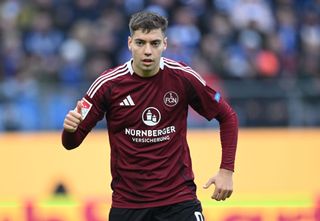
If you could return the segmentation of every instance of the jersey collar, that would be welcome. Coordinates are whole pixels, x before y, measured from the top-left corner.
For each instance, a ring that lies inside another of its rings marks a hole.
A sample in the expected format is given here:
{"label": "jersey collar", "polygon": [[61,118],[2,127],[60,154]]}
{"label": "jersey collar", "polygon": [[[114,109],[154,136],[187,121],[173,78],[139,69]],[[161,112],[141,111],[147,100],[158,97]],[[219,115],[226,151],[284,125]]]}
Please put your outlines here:
{"label": "jersey collar", "polygon": [[[128,71],[129,69],[131,76],[134,72],[132,65],[133,58],[130,59],[130,60],[126,62],[126,64],[128,68]],[[165,69],[164,68],[164,60],[162,56],[160,59],[160,61],[159,65],[161,70]]]}

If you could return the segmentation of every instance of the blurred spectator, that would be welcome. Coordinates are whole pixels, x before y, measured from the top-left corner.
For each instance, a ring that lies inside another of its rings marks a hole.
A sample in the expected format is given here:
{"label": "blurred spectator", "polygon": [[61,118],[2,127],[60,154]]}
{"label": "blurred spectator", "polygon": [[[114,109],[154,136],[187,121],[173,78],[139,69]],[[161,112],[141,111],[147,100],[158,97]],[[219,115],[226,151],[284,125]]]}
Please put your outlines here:
{"label": "blurred spectator", "polygon": [[221,76],[224,77],[225,73],[224,67],[223,64],[224,58],[224,54],[222,51],[222,46],[216,36],[212,34],[208,34],[204,36],[203,36],[200,47],[202,56],[208,63],[209,67],[209,69]]}
{"label": "blurred spectator", "polygon": [[169,41],[168,42],[169,46],[165,54],[165,55],[175,59],[176,60],[182,60],[190,65],[191,61],[191,57],[200,43],[201,37],[201,33],[197,26],[197,17],[195,13],[191,8],[187,6],[183,6],[176,9],[176,13],[174,14],[172,26],[168,28],[167,33]]}
{"label": "blurred spectator", "polygon": [[[297,71],[298,45],[299,37],[297,31],[297,19],[295,16],[294,8],[290,5],[286,5],[281,7],[276,8],[275,11],[278,23],[277,24],[277,31],[275,35],[270,37],[270,40],[274,40],[278,41],[277,45],[273,45],[273,49],[279,54],[279,58],[281,62],[282,66],[282,75],[297,75],[296,69]],[[271,39],[273,37],[277,39]]]}
{"label": "blurred spectator", "polygon": [[74,20],[88,19],[89,20],[94,21],[98,19],[101,15],[103,7],[103,1],[95,0],[75,0],[71,2],[73,3],[74,16]]}
{"label": "blurred spectator", "polygon": [[262,32],[269,32],[273,30],[275,23],[273,19],[273,14],[269,6],[266,1],[262,0],[238,0],[234,2],[234,3],[230,11],[229,10],[230,19],[235,27],[238,29],[246,28],[253,23],[258,30]]}
{"label": "blurred spectator", "polygon": [[82,65],[86,56],[86,52],[84,47],[78,40],[74,39],[68,39],[61,45],[60,55],[62,59],[61,69],[59,71],[59,81],[67,85],[71,85],[74,84],[77,86],[81,83],[83,78],[84,78],[84,72],[83,67]]}
{"label": "blurred spectator", "polygon": [[301,55],[303,55],[302,64],[303,68],[302,68],[305,75],[314,75],[320,78],[320,63],[319,65],[320,57],[320,16],[319,11],[313,9],[308,9],[304,15],[302,22],[300,31],[301,43],[302,43],[301,47],[302,51],[301,50]]}
{"label": "blurred spectator", "polygon": [[277,56],[273,52],[266,50],[259,52],[256,57],[255,64],[257,73],[264,77],[274,77],[278,74],[279,68],[279,62]]}
{"label": "blurred spectator", "polygon": [[43,59],[56,55],[62,43],[63,39],[63,34],[60,30],[55,29],[52,23],[52,19],[48,13],[44,12],[40,12],[35,15],[32,20],[32,24],[29,31],[26,34],[24,41],[26,52],[32,55],[41,57]]}

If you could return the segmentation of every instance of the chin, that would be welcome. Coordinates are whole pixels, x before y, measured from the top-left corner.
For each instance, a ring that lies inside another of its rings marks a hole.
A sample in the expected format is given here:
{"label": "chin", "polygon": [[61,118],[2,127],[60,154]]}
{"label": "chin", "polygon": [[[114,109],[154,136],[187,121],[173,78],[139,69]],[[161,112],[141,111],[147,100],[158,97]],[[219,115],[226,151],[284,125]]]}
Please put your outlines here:
{"label": "chin", "polygon": [[142,70],[147,71],[153,70],[155,68],[152,66],[144,66],[143,65]]}

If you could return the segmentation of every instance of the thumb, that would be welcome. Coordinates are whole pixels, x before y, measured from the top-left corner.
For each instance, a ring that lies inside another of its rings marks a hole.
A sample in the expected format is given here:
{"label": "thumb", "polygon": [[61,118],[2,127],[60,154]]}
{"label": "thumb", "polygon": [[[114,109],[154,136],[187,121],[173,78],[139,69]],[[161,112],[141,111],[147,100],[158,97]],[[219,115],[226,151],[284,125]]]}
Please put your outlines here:
{"label": "thumb", "polygon": [[211,185],[215,183],[215,178],[213,177],[209,179],[207,183],[203,185],[203,188],[206,189],[210,187]]}
{"label": "thumb", "polygon": [[81,114],[82,106],[83,108],[81,101],[78,101],[77,104],[76,108],[76,112]]}

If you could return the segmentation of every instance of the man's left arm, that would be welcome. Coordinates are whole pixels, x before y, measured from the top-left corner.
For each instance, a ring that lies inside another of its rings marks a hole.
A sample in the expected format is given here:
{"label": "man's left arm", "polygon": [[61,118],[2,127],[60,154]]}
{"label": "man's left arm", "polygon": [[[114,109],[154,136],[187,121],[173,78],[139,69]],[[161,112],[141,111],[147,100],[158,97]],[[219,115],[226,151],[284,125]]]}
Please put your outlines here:
{"label": "man's left arm", "polygon": [[237,145],[238,133],[238,118],[236,113],[222,98],[219,103],[219,110],[217,116],[215,117],[218,121],[220,126],[220,137],[222,148],[222,157],[220,167],[220,169],[215,176],[211,177],[208,181],[203,187],[206,189],[210,187],[213,183],[215,186],[215,190],[211,198],[220,201],[230,197],[233,191],[233,179],[234,165]]}

